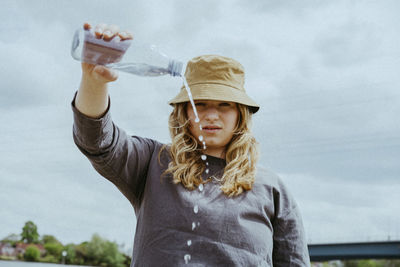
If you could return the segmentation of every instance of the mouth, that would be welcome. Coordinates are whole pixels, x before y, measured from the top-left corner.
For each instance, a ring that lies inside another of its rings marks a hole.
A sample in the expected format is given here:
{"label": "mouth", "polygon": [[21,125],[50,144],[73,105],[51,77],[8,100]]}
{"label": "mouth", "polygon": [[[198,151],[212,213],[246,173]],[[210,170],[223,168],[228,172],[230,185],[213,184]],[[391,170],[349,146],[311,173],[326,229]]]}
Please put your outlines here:
{"label": "mouth", "polygon": [[207,126],[202,127],[202,130],[206,132],[211,133],[218,132],[216,131],[223,129],[220,127],[211,125],[207,125]]}

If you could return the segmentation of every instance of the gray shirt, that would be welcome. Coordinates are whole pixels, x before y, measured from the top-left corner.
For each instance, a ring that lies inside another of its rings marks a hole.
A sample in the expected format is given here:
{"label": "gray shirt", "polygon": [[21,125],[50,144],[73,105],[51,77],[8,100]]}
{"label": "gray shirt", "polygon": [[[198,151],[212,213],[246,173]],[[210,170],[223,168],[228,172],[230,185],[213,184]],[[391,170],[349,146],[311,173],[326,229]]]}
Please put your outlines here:
{"label": "gray shirt", "polygon": [[[74,105],[75,98],[71,103],[74,115],[73,136],[76,145],[99,173],[113,183],[125,196],[133,206],[137,221],[132,261],[131,266],[309,266],[309,256],[301,217],[296,203],[279,177],[267,170],[258,167],[253,188],[236,197],[230,198],[223,194],[217,181],[206,183],[203,190],[188,190],[180,184],[172,184],[170,175],[162,176],[170,161],[169,150],[165,150],[158,156],[163,144],[151,139],[134,136],[129,136],[112,122],[109,107],[105,115],[97,119],[89,118],[78,111]],[[207,156],[210,171],[204,179],[213,176],[220,176],[226,164],[223,159]]]}

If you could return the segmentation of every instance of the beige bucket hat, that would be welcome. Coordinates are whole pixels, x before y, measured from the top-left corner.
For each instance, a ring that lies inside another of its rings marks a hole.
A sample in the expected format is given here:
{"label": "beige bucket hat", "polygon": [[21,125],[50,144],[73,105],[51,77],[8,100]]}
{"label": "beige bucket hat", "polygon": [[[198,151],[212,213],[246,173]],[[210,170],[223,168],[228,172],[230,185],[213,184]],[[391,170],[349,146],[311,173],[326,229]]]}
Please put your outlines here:
{"label": "beige bucket hat", "polygon": [[[259,110],[259,106],[246,94],[244,86],[245,75],[243,66],[238,62],[230,58],[216,55],[202,55],[204,56],[195,57],[187,63],[185,74],[186,79],[191,91],[194,100],[211,100],[235,102],[248,106],[251,112],[255,113]],[[181,90],[177,96],[167,103],[171,105],[184,102],[188,102],[189,98],[184,86],[182,86]]]}

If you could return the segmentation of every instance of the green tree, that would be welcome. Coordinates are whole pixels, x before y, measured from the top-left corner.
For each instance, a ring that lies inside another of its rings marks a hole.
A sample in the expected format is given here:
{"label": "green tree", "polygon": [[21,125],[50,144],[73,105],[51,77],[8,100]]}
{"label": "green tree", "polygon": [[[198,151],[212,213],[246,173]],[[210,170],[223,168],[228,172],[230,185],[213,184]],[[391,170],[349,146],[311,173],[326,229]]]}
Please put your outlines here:
{"label": "green tree", "polygon": [[381,261],[371,260],[350,260],[344,262],[344,267],[384,267],[384,265]]}
{"label": "green tree", "polygon": [[65,263],[68,264],[79,264],[81,263],[76,260],[76,252],[75,245],[73,244],[67,244],[64,248],[64,249],[67,253],[66,257],[65,258]]}
{"label": "green tree", "polygon": [[74,264],[83,265],[87,263],[88,262],[87,251],[87,246],[88,242],[86,241],[76,246],[75,247],[75,257]]}
{"label": "green tree", "polygon": [[400,260],[384,260],[383,263],[384,261],[384,266],[387,267],[400,267]]}
{"label": "green tree", "polygon": [[41,243],[44,245],[50,243],[55,243],[60,244],[62,243],[58,240],[52,235],[43,235],[41,239]]}
{"label": "green tree", "polygon": [[101,238],[98,234],[93,234],[91,241],[87,245],[87,256],[90,264],[101,266],[118,267],[124,267],[125,257],[119,252],[117,243],[111,242]]}
{"label": "green tree", "polygon": [[61,259],[61,254],[64,248],[62,244],[58,243],[48,243],[44,245],[45,250],[47,255],[51,255],[58,261],[62,260]]}
{"label": "green tree", "polygon": [[27,247],[25,252],[24,255],[24,259],[28,261],[38,261],[40,257],[40,251],[35,245],[31,245]]}
{"label": "green tree", "polygon": [[31,221],[27,221],[29,222],[26,222],[22,230],[21,237],[21,241],[25,242],[26,243],[38,243],[39,241],[39,235],[37,231],[37,226]]}
{"label": "green tree", "polygon": [[356,260],[346,260],[348,261],[344,261],[344,267],[358,267],[358,261]]}

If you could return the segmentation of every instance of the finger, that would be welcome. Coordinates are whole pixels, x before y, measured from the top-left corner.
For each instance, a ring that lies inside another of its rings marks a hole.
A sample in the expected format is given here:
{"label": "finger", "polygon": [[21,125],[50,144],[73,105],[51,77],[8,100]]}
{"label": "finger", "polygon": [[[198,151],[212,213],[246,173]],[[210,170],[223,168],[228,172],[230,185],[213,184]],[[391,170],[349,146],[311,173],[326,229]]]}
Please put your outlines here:
{"label": "finger", "polygon": [[106,24],[102,23],[98,24],[97,24],[94,30],[95,32],[95,34],[98,39],[102,38],[105,27],[106,29]]}
{"label": "finger", "polygon": [[106,29],[103,33],[103,39],[106,41],[110,41],[114,36],[114,35],[111,31],[107,29],[107,31]]}
{"label": "finger", "polygon": [[108,27],[106,28],[111,31],[113,34],[117,34],[118,33],[120,29],[118,25],[111,25]]}
{"label": "finger", "polygon": [[131,40],[133,39],[133,35],[132,34],[128,32],[122,31],[123,32],[119,32],[118,36],[119,34],[119,36],[122,41],[125,40]]}
{"label": "finger", "polygon": [[96,65],[93,70],[93,71],[97,76],[98,79],[107,82],[115,81],[118,77],[118,73],[114,70],[110,69],[100,65]]}
{"label": "finger", "polygon": [[117,25],[110,25],[106,27],[103,34],[103,38],[105,41],[109,41],[118,34],[119,28]]}
{"label": "finger", "polygon": [[84,30],[89,30],[93,27],[87,22],[85,22],[83,26]]}
{"label": "finger", "polygon": [[109,81],[113,81],[117,80],[118,76],[118,72],[114,70],[108,69],[110,70],[108,78]]}

